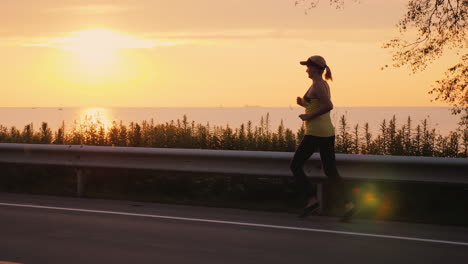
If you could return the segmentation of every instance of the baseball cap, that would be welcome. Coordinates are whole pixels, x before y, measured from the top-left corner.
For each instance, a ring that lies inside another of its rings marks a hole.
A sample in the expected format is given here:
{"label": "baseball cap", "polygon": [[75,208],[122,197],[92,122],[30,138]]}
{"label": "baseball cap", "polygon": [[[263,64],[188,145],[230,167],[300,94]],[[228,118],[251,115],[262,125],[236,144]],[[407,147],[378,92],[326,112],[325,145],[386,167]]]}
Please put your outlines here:
{"label": "baseball cap", "polygon": [[326,68],[327,66],[325,59],[323,57],[316,55],[310,57],[305,61],[300,61],[301,66],[302,65],[306,65],[309,66],[311,65],[318,66],[322,68]]}

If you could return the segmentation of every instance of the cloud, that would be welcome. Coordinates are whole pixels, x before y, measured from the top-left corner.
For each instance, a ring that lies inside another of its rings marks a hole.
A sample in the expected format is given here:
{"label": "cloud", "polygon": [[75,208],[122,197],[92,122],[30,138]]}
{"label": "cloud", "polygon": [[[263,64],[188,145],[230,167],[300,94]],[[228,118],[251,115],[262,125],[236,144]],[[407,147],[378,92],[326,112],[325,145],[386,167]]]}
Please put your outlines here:
{"label": "cloud", "polygon": [[351,42],[359,42],[380,41],[391,37],[393,30],[391,29],[364,29],[347,30],[349,29],[329,29],[325,30],[315,29],[307,30],[301,29],[297,30],[293,29],[247,29],[220,31],[188,32],[158,33],[145,34],[150,37],[169,39],[188,39],[211,40],[253,40],[257,39],[278,40],[285,40],[289,39],[294,40],[325,40]]}
{"label": "cloud", "polygon": [[77,47],[107,46],[111,49],[145,49],[157,47],[165,47],[187,45],[229,45],[243,41],[255,40],[274,41],[298,41],[302,43],[319,42],[329,42],[345,44],[360,43],[379,43],[393,36],[393,30],[358,29],[353,31],[341,29],[315,30],[316,29],[305,30],[299,29],[295,30],[289,29],[244,29],[221,31],[197,31],[175,32],[144,32],[136,34],[124,33],[108,29],[101,29],[88,29],[76,32],[58,34],[54,37],[25,37],[17,38],[13,37],[2,38],[1,45],[8,45],[36,47],[51,47],[71,50]]}
{"label": "cloud", "polygon": [[254,39],[282,38],[284,37],[284,33],[280,31],[268,30],[230,30],[226,31],[222,31],[196,32],[185,32],[163,33],[151,33],[146,35],[152,37],[172,39],[204,39],[219,40]]}
{"label": "cloud", "polygon": [[186,40],[162,39],[151,39],[134,36],[107,29],[88,29],[69,34],[65,36],[39,40],[24,44],[21,46],[38,47],[50,47],[68,50],[99,49],[101,50],[132,49],[147,49],[157,47],[171,46],[187,44],[190,44],[194,41]]}
{"label": "cloud", "polygon": [[47,13],[68,13],[82,15],[95,15],[110,14],[121,13],[129,10],[129,7],[120,6],[112,5],[82,5],[84,6],[61,7],[56,7],[47,9],[42,12]]}

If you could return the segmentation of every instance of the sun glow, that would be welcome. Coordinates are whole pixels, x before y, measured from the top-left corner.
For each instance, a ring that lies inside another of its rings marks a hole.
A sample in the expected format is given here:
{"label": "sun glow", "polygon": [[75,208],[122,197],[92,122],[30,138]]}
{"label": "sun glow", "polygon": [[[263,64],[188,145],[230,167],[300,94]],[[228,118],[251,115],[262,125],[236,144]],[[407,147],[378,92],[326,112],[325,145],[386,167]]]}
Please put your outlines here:
{"label": "sun glow", "polygon": [[151,48],[160,44],[155,41],[128,35],[110,29],[94,28],[71,33],[66,36],[52,39],[46,43],[38,44],[34,44],[31,46],[43,46],[60,48],[72,52],[72,63],[76,65],[75,69],[86,78],[93,80],[108,80],[115,77],[117,71],[115,67],[119,66],[117,50],[128,49],[144,49]]}
{"label": "sun glow", "polygon": [[65,49],[75,52],[78,57],[78,61],[83,68],[95,71],[98,70],[105,70],[113,64],[115,63],[115,51],[119,49],[138,48],[150,48],[154,46],[154,42],[130,36],[127,36],[115,31],[107,29],[89,29],[87,30],[80,31],[66,37],[59,38],[54,41],[56,45],[60,46]]}
{"label": "sun glow", "polygon": [[27,47],[47,47],[43,51],[48,54],[47,60],[41,60],[39,65],[40,71],[52,71],[53,75],[48,75],[47,79],[40,75],[47,83],[52,83],[61,91],[66,87],[67,94],[75,96],[85,96],[87,101],[99,98],[106,100],[125,90],[153,85],[157,77],[164,76],[158,74],[159,65],[157,60],[153,60],[156,53],[154,48],[187,44],[186,40],[179,40],[159,38],[153,34],[134,35],[114,30],[102,28],[93,28],[68,33],[64,35],[48,38],[42,38],[32,42],[21,44]]}

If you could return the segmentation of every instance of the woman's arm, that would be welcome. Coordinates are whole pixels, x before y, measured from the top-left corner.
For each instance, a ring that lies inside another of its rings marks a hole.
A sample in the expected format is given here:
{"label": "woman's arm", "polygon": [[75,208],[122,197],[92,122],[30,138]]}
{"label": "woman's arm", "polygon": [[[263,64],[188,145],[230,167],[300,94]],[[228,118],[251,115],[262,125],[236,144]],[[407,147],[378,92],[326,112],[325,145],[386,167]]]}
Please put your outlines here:
{"label": "woman's arm", "polygon": [[302,101],[302,98],[301,97],[297,97],[297,104],[303,107],[305,107]]}

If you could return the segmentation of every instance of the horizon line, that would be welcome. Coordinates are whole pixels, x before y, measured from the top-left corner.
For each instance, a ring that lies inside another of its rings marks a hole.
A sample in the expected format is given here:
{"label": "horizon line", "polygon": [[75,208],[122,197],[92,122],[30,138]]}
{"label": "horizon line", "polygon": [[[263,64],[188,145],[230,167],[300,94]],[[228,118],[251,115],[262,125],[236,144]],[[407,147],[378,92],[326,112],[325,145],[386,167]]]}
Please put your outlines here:
{"label": "horizon line", "polygon": [[[302,108],[299,106],[269,106],[247,105],[242,106],[0,106],[0,108],[29,108],[33,109],[44,108],[59,108],[57,109],[66,108]],[[412,108],[410,107],[419,108],[429,107],[438,108],[452,108],[456,106],[335,106],[335,108],[347,108],[351,107],[356,108],[360,107],[363,108]]]}

